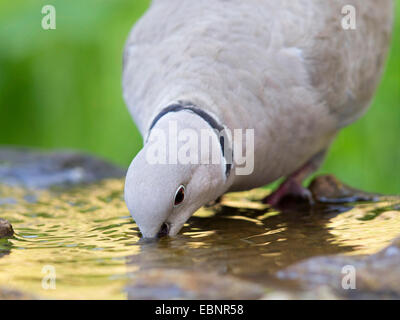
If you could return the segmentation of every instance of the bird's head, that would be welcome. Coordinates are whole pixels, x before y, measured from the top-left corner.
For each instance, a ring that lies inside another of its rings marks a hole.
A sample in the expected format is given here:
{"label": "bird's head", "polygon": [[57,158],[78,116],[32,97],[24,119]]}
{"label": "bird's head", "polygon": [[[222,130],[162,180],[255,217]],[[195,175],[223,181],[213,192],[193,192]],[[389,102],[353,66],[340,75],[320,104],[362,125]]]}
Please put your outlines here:
{"label": "bird's head", "polygon": [[[145,238],[153,238],[167,235],[172,236],[176,235],[185,223],[199,208],[218,197],[225,191],[226,180],[222,163],[213,164],[205,162],[201,152],[200,136],[193,138],[193,133],[200,133],[202,128],[207,129],[208,124],[196,115],[188,112],[170,113],[163,117],[152,130],[148,140],[132,162],[128,170],[125,185],[125,200],[132,216]],[[216,134],[210,143],[210,152],[207,157],[213,153],[222,154]],[[171,134],[171,125],[175,126],[177,135]]]}

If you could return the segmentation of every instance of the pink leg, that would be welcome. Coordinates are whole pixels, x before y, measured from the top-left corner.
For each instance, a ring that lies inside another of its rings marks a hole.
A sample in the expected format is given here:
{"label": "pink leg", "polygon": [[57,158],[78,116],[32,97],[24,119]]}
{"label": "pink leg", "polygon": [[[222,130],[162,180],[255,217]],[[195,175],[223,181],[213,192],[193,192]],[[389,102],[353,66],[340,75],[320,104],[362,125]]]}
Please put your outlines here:
{"label": "pink leg", "polygon": [[301,198],[307,200],[311,204],[313,204],[312,196],[310,191],[302,186],[302,182],[310,175],[318,169],[324,158],[325,150],[315,156],[303,166],[289,176],[287,178],[278,188],[264,199],[263,198],[263,202],[268,204],[272,206],[278,206],[282,199],[288,196],[292,197]]}

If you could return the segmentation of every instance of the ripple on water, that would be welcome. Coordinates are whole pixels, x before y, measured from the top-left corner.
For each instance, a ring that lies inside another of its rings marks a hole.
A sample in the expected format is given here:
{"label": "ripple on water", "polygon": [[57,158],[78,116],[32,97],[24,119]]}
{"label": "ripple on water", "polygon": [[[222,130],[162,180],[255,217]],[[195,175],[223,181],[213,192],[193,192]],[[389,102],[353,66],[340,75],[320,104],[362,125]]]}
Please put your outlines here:
{"label": "ripple on water", "polygon": [[[396,237],[400,228],[399,198],[388,198],[381,202],[346,205],[322,205],[311,212],[281,211],[272,210],[258,201],[268,193],[262,189],[226,195],[217,207],[200,209],[176,238],[157,241],[140,240],[140,235],[123,202],[123,180],[113,179],[63,192],[59,190],[45,191],[29,191],[19,188],[0,186],[1,198],[16,200],[2,202],[0,206],[0,216],[10,221],[13,225],[16,234],[13,238],[0,241],[0,283],[31,292],[43,297],[62,298],[122,298],[127,297],[123,289],[132,274],[137,271],[159,268],[193,269],[234,275],[261,283],[267,282],[276,271],[300,260],[313,256],[339,253],[352,254],[375,253]],[[57,277],[56,290],[46,290],[42,289],[43,267],[49,265],[55,268]]]}

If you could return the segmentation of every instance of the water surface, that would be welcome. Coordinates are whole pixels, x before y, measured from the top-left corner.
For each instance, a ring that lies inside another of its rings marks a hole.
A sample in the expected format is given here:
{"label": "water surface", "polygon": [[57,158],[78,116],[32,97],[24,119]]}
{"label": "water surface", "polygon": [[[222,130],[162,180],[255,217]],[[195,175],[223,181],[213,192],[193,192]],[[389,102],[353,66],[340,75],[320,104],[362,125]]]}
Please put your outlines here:
{"label": "water surface", "polygon": [[[122,299],[128,297],[124,289],[135,272],[159,268],[211,271],[235,276],[259,283],[268,283],[276,271],[300,260],[317,255],[336,254],[368,254],[377,252],[398,235],[400,228],[400,199],[387,198],[381,202],[339,205],[324,205],[312,210],[304,209],[277,211],[259,202],[269,191],[261,189],[226,195],[219,206],[199,210],[176,238],[166,238],[156,242],[140,240],[140,234],[123,201],[123,180],[111,179],[103,182],[66,191],[61,190],[31,191],[25,189],[0,185],[0,217],[10,220],[15,230],[14,238],[0,240],[0,285],[23,290],[45,298],[84,299]],[[52,266],[56,272],[56,290],[42,288],[42,280],[46,273],[46,266]]]}

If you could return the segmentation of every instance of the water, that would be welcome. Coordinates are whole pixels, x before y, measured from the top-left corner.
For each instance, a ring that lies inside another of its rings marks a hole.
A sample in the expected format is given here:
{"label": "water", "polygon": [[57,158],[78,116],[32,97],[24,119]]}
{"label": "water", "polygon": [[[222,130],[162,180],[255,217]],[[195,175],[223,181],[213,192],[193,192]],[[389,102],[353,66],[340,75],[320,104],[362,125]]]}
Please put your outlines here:
{"label": "water", "polygon": [[[295,262],[312,256],[341,253],[346,254],[369,254],[379,251],[398,235],[400,228],[400,199],[388,197],[380,202],[342,205],[325,205],[312,210],[286,210],[280,212],[269,208],[258,201],[269,192],[260,188],[249,192],[231,194],[224,197],[221,205],[202,209],[186,224],[179,236],[158,241],[143,241],[123,201],[123,181],[112,179],[100,183],[71,190],[33,191],[0,185],[0,217],[10,220],[15,230],[14,238],[0,240],[0,285],[25,291],[44,298],[69,299],[122,299],[128,297],[124,289],[136,272],[155,268],[211,271],[235,276],[261,284],[270,282],[275,272]],[[41,284],[49,265],[56,273],[56,289],[47,289]]]}

